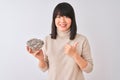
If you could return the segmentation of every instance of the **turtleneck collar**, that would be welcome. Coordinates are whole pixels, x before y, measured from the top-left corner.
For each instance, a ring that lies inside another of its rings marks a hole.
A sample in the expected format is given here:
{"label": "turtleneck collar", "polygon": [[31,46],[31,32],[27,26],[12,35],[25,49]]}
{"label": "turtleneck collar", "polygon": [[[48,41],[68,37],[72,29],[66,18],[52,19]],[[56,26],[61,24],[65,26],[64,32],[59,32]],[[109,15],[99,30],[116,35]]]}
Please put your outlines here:
{"label": "turtleneck collar", "polygon": [[64,32],[57,29],[57,37],[65,38],[69,38],[70,36],[70,30],[69,28],[66,32],[65,30]]}

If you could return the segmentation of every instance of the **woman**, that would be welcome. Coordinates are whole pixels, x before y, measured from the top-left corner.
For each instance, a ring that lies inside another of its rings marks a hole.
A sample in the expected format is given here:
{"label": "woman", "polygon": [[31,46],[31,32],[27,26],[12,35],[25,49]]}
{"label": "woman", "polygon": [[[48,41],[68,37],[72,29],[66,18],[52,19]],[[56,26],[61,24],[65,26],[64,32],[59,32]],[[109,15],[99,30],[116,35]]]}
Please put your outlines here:
{"label": "woman", "polygon": [[44,41],[44,45],[42,49],[40,51],[36,51],[34,52],[28,47],[27,46],[27,50],[36,57],[39,61],[39,65],[41,70],[44,71],[48,70],[48,76],[47,80],[85,80],[83,75],[83,71],[88,73],[92,71],[93,67],[93,63],[91,55],[90,48],[88,41],[86,37],[82,35],[77,33],[77,28],[76,24],[74,11],[72,6],[68,3],[62,2],[64,3],[59,3],[55,8],[53,14],[52,27],[51,34],[46,37]]}

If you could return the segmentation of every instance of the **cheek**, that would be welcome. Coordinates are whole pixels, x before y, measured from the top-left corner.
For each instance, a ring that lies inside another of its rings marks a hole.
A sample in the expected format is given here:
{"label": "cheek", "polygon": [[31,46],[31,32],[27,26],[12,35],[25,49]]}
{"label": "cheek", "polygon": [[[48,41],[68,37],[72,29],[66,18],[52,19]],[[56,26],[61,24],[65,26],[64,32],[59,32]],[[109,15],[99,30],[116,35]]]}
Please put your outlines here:
{"label": "cheek", "polygon": [[55,24],[56,26],[58,22],[55,18]]}
{"label": "cheek", "polygon": [[69,26],[71,26],[72,22],[70,19],[68,22]]}
{"label": "cheek", "polygon": [[70,19],[68,19],[66,20],[68,24],[71,24],[72,20]]}

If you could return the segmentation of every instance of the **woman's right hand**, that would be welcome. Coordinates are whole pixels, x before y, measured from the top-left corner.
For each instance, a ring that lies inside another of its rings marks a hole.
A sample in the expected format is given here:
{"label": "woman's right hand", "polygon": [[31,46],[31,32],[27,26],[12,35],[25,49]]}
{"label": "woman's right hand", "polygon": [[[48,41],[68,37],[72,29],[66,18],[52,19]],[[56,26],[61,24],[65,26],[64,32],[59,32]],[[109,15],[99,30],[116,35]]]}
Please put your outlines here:
{"label": "woman's right hand", "polygon": [[43,51],[42,50],[36,51],[33,52],[32,49],[27,46],[26,47],[27,51],[38,59],[38,60],[43,61],[44,59]]}

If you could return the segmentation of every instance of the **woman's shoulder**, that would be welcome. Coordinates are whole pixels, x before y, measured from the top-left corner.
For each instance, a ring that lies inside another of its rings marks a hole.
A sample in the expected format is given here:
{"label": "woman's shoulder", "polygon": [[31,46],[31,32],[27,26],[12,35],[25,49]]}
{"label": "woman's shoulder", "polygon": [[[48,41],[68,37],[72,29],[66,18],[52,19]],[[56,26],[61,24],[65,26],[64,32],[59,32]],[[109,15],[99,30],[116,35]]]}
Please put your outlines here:
{"label": "woman's shoulder", "polygon": [[49,34],[48,36],[47,34],[44,38],[44,40],[50,40],[51,39],[51,35]]}
{"label": "woman's shoulder", "polygon": [[51,35],[50,34],[45,37],[46,38],[51,38]]}
{"label": "woman's shoulder", "polygon": [[87,38],[85,35],[77,33],[76,38],[77,39],[86,40]]}

